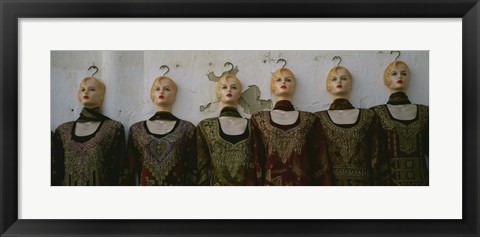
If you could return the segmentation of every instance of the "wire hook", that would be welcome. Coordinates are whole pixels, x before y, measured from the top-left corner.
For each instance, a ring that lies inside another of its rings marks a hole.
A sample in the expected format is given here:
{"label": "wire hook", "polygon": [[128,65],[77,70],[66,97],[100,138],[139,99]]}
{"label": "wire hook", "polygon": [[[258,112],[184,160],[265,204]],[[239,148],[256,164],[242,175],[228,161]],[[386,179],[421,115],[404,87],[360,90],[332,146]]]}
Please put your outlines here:
{"label": "wire hook", "polygon": [[98,67],[95,66],[93,62],[93,65],[88,68],[88,70],[89,72],[92,68],[95,69],[97,70],[91,75],[91,77],[95,77],[94,76],[98,71],[99,70]]}
{"label": "wire hook", "polygon": [[226,62],[224,65],[225,68],[228,64],[229,65],[231,66],[231,69],[227,71],[232,71],[234,69],[234,65],[230,62]]}
{"label": "wire hook", "polygon": [[400,55],[400,51],[390,51],[390,54],[394,53],[392,52],[396,52],[399,54],[395,57],[395,61],[397,61],[397,59],[398,59]]}
{"label": "wire hook", "polygon": [[278,64],[281,60],[282,62],[283,60],[284,64],[282,67],[283,68],[286,66],[287,62],[285,59],[278,59],[276,63]]}
{"label": "wire hook", "polygon": [[332,61],[335,61],[335,59],[339,59],[339,60],[336,66],[338,67],[342,60],[340,56],[334,56],[332,59]]}
{"label": "wire hook", "polygon": [[169,67],[167,65],[163,65],[158,68],[160,69],[167,68],[167,71],[162,75],[164,76],[170,71]]}

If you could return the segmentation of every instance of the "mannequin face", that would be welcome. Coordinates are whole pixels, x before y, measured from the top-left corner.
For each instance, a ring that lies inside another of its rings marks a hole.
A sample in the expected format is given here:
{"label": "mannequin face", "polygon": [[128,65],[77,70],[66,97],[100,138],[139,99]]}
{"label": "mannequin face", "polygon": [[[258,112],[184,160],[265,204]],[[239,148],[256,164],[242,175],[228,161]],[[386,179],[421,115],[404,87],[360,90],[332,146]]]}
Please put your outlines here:
{"label": "mannequin face", "polygon": [[92,78],[84,80],[80,83],[80,87],[78,93],[78,98],[80,102],[83,106],[87,108],[91,108],[100,107],[103,101],[104,97],[105,90],[103,86],[95,79]]}
{"label": "mannequin face", "polygon": [[227,78],[219,81],[217,87],[217,97],[219,97],[220,102],[221,102],[226,105],[229,105],[236,106],[241,95],[241,85],[239,81],[239,80],[234,77],[229,77]]}
{"label": "mannequin face", "polygon": [[290,98],[293,94],[295,90],[296,84],[296,80],[293,74],[287,70],[283,70],[279,73],[275,73],[273,78],[272,79],[271,88],[272,92],[275,97],[280,97],[284,99]]}
{"label": "mannequin face", "polygon": [[163,78],[163,79],[155,81],[152,87],[151,94],[151,98],[154,104],[160,106],[171,106],[175,102],[176,96],[176,87],[174,84],[174,82],[167,78]]}
{"label": "mannequin face", "polygon": [[340,69],[335,70],[331,73],[330,73],[328,78],[327,78],[329,85],[327,85],[327,88],[329,88],[329,92],[335,97],[340,98],[347,98],[351,91],[352,87],[352,79],[350,75],[344,68],[340,68]]}
{"label": "mannequin face", "polygon": [[385,83],[391,92],[403,92],[405,91],[407,87],[409,82],[410,76],[409,68],[403,63],[397,63],[397,65],[392,65],[387,68]]}

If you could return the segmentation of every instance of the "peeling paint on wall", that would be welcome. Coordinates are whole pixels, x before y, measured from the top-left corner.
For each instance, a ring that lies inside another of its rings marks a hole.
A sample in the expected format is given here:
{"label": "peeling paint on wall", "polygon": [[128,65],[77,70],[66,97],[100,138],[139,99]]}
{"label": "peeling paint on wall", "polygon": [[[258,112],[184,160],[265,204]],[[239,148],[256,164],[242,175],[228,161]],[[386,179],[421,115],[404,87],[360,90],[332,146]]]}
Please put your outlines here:
{"label": "peeling paint on wall", "polygon": [[252,114],[256,112],[272,108],[272,103],[271,99],[265,100],[260,99],[261,93],[261,91],[258,86],[254,85],[249,85],[247,90],[244,91],[241,95],[240,100],[239,98],[239,103],[242,107],[245,113],[250,114]]}
{"label": "peeling paint on wall", "polygon": [[227,74],[229,74],[236,75],[239,71],[237,66],[236,66],[230,70],[226,71],[225,71],[220,75],[222,76],[216,76],[214,72],[208,72],[207,76],[210,81],[217,82],[221,79],[220,78]]}

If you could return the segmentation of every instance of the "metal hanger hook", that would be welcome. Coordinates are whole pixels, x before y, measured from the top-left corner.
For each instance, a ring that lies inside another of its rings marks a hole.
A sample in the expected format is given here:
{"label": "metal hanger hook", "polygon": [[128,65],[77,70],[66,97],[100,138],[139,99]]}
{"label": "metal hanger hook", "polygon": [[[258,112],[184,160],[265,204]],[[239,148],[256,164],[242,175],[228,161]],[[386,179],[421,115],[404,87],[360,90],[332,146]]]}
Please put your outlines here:
{"label": "metal hanger hook", "polygon": [[276,63],[278,64],[281,60],[282,62],[283,60],[284,64],[282,67],[283,68],[286,66],[287,62],[285,59],[278,59]]}
{"label": "metal hanger hook", "polygon": [[230,71],[234,69],[234,65],[230,62],[226,62],[224,65],[225,68],[228,64],[229,65],[231,66],[231,69],[227,71]]}
{"label": "metal hanger hook", "polygon": [[95,69],[97,70],[91,75],[91,77],[95,77],[94,76],[98,71],[99,70],[98,67],[95,66],[93,62],[93,65],[88,68],[88,70],[89,72],[92,68]]}
{"label": "metal hanger hook", "polygon": [[164,76],[170,71],[169,67],[167,65],[163,65],[159,67],[160,70],[164,68],[167,68],[167,71],[162,75]]}
{"label": "metal hanger hook", "polygon": [[338,63],[335,65],[338,67],[342,60],[340,56],[334,56],[332,59],[332,61],[335,61],[335,59],[339,59]]}
{"label": "metal hanger hook", "polygon": [[400,55],[400,51],[390,51],[390,55],[391,54],[395,52],[399,53],[398,54],[395,58],[395,61],[397,61],[397,59],[398,59]]}

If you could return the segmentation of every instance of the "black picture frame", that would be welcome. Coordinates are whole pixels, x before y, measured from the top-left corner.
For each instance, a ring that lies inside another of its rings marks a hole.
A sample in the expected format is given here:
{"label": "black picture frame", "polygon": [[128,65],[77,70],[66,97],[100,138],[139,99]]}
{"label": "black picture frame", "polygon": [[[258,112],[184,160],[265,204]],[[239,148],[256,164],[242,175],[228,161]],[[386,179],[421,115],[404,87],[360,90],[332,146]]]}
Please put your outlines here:
{"label": "black picture frame", "polygon": [[[0,236],[134,236],[239,235],[261,236],[280,235],[336,236],[479,236],[480,229],[479,212],[479,188],[478,135],[479,49],[479,26],[480,6],[477,0],[372,0],[368,1],[350,0],[263,0],[257,1],[221,0],[145,0],[141,1],[127,0],[119,1],[67,0],[40,0],[18,1],[0,0],[1,36],[0,123],[0,165],[1,169],[0,198]],[[18,219],[18,90],[18,18],[76,18],[86,18],[172,17],[179,18],[204,17],[241,17],[278,18],[282,17],[322,18],[326,17],[345,18],[361,17],[376,18],[462,18],[462,56],[463,120],[462,131],[463,203],[461,220],[34,220]]]}

